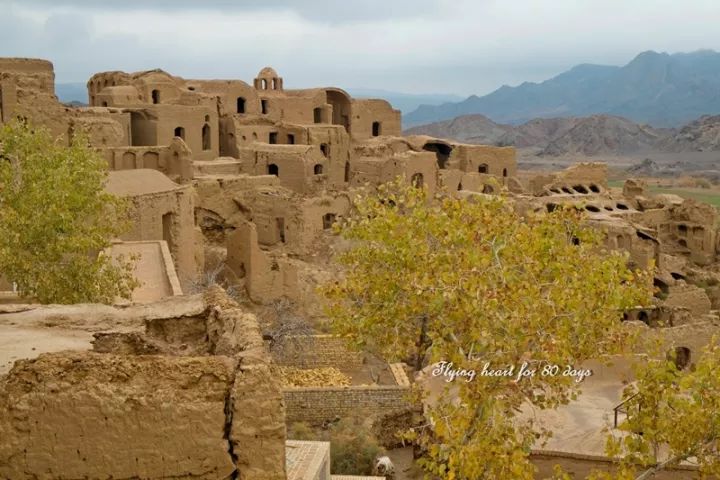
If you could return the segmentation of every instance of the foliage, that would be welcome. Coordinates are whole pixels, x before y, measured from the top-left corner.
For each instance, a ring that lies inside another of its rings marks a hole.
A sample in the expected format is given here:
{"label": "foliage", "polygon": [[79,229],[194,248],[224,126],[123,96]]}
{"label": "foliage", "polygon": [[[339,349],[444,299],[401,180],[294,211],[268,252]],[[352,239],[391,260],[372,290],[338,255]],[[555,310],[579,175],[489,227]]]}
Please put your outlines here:
{"label": "foliage", "polygon": [[720,475],[720,345],[715,338],[704,350],[693,368],[679,370],[674,359],[652,359],[636,366],[636,382],[628,387],[624,394],[629,412],[627,420],[620,425],[622,435],[608,438],[607,452],[619,460],[620,466],[616,474],[598,473],[592,479],[615,480],[650,479],[657,471],[676,466],[686,461],[699,466],[701,473],[711,477]]}
{"label": "foliage", "polygon": [[6,278],[15,282],[21,295],[46,303],[112,302],[116,297],[129,298],[137,283],[132,276],[132,263],[124,258],[113,259],[101,253],[124,228],[125,202],[103,191],[107,175],[107,164],[98,153],[87,146],[87,139],[77,134],[69,146],[63,145],[43,129],[33,129],[23,123],[10,123],[0,128],[0,244],[0,271]]}
{"label": "foliage", "polygon": [[351,418],[344,419],[325,428],[318,427],[314,428],[305,422],[294,422],[288,429],[287,438],[291,440],[303,440],[326,441],[331,443],[331,463],[333,474],[346,475],[371,475],[375,458],[385,451],[365,423],[361,419]]}
{"label": "foliage", "polygon": [[371,475],[376,457],[384,451],[366,426],[355,420],[350,419],[341,421],[332,427],[330,432],[331,452],[331,464],[333,468],[333,474],[358,475]]}
{"label": "foliage", "polygon": [[[417,367],[440,361],[450,362],[455,369],[471,369],[479,372],[473,381],[456,380],[427,411],[428,427],[412,433],[427,452],[423,464],[428,473],[447,479],[530,479],[535,472],[527,457],[532,445],[545,434],[529,420],[521,422],[516,415],[522,405],[529,403],[538,408],[553,408],[575,397],[579,385],[573,377],[562,375],[567,366],[579,366],[583,361],[622,351],[632,339],[621,325],[622,310],[649,302],[652,290],[650,273],[628,271],[626,255],[602,249],[602,233],[583,224],[582,213],[569,209],[557,209],[554,213],[519,215],[506,198],[481,196],[465,199],[443,196],[428,200],[425,190],[408,187],[399,180],[355,199],[355,210],[344,222],[339,230],[354,246],[338,258],[345,268],[344,279],[322,288],[330,302],[328,313],[338,334],[347,335],[357,345],[393,360],[411,359]],[[479,375],[486,361],[492,369],[515,367],[514,375],[524,362],[536,375],[520,379]],[[546,374],[555,365],[560,369],[557,375]]]}

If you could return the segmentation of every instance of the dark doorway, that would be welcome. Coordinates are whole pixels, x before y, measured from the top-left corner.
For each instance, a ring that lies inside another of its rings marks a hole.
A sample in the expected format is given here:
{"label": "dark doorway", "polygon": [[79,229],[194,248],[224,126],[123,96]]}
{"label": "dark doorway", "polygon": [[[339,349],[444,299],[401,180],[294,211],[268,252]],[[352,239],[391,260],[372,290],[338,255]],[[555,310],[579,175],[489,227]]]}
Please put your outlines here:
{"label": "dark doorway", "polygon": [[423,150],[427,151],[434,152],[437,160],[438,168],[443,169],[447,168],[447,163],[452,150],[451,146],[441,143],[427,143],[423,146]]}
{"label": "dark doorway", "polygon": [[267,171],[268,175],[272,175],[279,176],[279,167],[275,164],[269,164],[267,168]]}
{"label": "dark doorway", "polygon": [[159,104],[160,102],[160,94],[159,90],[152,90],[151,95],[153,104]]}
{"label": "dark doorway", "polygon": [[345,163],[344,176],[344,180],[345,182],[349,182],[350,176],[350,163],[348,162]]}
{"label": "dark doorway", "polygon": [[185,129],[182,127],[176,127],[174,130],[174,136],[182,138],[184,141],[185,137]]}
{"label": "dark doorway", "polygon": [[209,125],[205,124],[202,129],[202,149],[205,150],[210,150],[211,148],[211,129]]}
{"label": "dark doorway", "polygon": [[245,113],[245,98],[241,97],[237,98],[236,108],[236,112],[241,114]]}
{"label": "dark doorway", "polygon": [[263,114],[267,114],[268,112],[268,101],[266,100],[261,100],[261,113]]}
{"label": "dark doorway", "polygon": [[478,173],[487,174],[489,170],[487,164],[480,164],[478,167]]}
{"label": "dark doorway", "polygon": [[269,135],[269,144],[277,144],[278,134],[277,132],[270,132]]}
{"label": "dark doorway", "polygon": [[380,136],[381,134],[381,123],[376,121],[372,123],[372,136]]}
{"label": "dark doorway", "polygon": [[322,109],[318,107],[313,109],[313,115],[314,123],[317,124],[322,123]]}
{"label": "dark doorway", "polygon": [[287,134],[287,144],[295,144],[295,135],[291,134]]}
{"label": "dark doorway", "polygon": [[323,216],[323,229],[330,229],[335,222],[336,216],[336,215],[332,213],[328,213]]}
{"label": "dark doorway", "polygon": [[314,173],[315,175],[319,175],[323,173],[323,167],[321,164],[318,164],[314,165]]}

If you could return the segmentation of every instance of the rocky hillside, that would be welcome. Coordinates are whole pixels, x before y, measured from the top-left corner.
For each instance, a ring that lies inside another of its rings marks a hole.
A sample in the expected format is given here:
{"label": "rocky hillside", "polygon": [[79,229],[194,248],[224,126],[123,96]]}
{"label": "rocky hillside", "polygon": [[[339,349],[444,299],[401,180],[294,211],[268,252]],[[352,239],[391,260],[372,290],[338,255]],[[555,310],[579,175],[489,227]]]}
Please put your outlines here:
{"label": "rocky hillside", "polygon": [[643,152],[656,150],[656,146],[668,138],[669,131],[638,124],[621,117],[603,115],[575,118],[536,119],[518,126],[498,124],[481,115],[472,115],[412,128],[407,130],[405,134],[423,134],[454,139],[470,143],[482,143],[496,145],[511,145],[520,148],[534,148],[540,155],[557,156],[568,154],[595,155],[617,155]]}
{"label": "rocky hillside", "polygon": [[720,116],[704,116],[683,127],[677,132],[667,136],[658,144],[658,149],[662,151],[673,152],[717,151],[720,150]]}
{"label": "rocky hillside", "polygon": [[549,118],[604,114],[624,117],[637,122],[663,127],[676,127],[702,115],[720,113],[720,53],[707,50],[690,53],[667,54],[650,51],[640,54],[625,66],[580,65],[541,83],[526,82],[516,87],[505,86],[485,96],[472,96],[460,102],[432,106],[424,105],[403,117],[405,127],[425,124],[471,114],[482,114],[496,122],[518,124],[537,118]]}

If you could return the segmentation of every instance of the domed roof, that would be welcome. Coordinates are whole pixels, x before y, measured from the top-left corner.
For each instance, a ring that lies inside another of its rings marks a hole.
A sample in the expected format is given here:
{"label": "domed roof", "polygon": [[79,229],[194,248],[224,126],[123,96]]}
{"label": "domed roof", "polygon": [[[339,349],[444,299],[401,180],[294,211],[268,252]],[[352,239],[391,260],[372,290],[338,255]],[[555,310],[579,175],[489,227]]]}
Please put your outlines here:
{"label": "domed roof", "polygon": [[260,70],[258,77],[278,77],[278,76],[277,72],[271,67],[267,66]]}

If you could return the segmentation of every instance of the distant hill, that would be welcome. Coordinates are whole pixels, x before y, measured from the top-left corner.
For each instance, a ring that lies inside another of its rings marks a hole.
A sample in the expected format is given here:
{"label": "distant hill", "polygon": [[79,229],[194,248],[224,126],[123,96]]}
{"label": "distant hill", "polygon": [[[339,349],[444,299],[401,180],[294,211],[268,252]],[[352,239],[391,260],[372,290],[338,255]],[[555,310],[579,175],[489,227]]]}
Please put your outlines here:
{"label": "distant hill", "polygon": [[357,88],[348,88],[347,90],[353,97],[360,98],[378,98],[386,100],[396,109],[400,110],[403,114],[411,112],[422,105],[439,105],[448,102],[457,102],[462,100],[463,96],[448,94],[412,94],[375,89]]}
{"label": "distant hill", "polygon": [[88,100],[88,93],[86,84],[82,83],[56,83],[55,87],[56,95],[61,102],[70,104],[70,103],[82,105],[87,104]]}
{"label": "distant hill", "polygon": [[482,114],[498,123],[520,124],[536,118],[579,117],[597,114],[621,116],[634,121],[660,127],[676,127],[702,115],[720,113],[720,53],[708,49],[696,52],[671,54],[648,51],[640,54],[625,66],[579,65],[555,77],[540,83],[526,82],[516,87],[504,86],[484,97],[471,96],[460,102],[450,102],[435,106],[424,105],[402,117],[405,127],[436,122],[470,114]]}
{"label": "distant hill", "polygon": [[428,135],[454,139],[469,143],[509,146],[533,149],[537,155],[545,156],[580,155],[586,156],[601,155],[624,155],[653,152],[695,152],[720,151],[720,116],[704,116],[678,129],[664,129],[636,123],[623,117],[604,115],[593,115],[586,117],[570,117],[533,120],[517,126],[496,123],[481,115],[470,115],[407,129],[404,133],[410,135]]}

